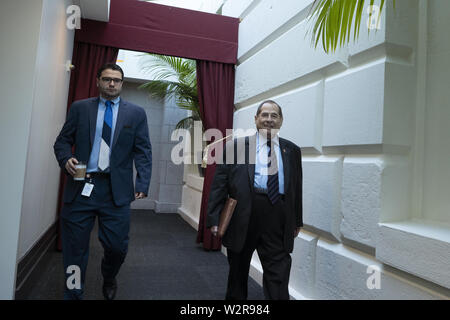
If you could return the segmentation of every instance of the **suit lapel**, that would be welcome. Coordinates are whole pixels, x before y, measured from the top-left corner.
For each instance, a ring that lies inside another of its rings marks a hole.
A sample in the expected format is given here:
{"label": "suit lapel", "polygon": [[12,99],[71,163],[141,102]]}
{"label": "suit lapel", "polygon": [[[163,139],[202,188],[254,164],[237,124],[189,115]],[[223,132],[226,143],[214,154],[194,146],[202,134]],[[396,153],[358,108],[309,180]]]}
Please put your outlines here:
{"label": "suit lapel", "polygon": [[126,110],[127,104],[121,98],[120,100],[118,114],[115,127],[113,141],[112,145],[112,149],[113,149],[117,141],[118,135],[119,137],[120,132],[123,127],[124,122],[126,118]]}
{"label": "suit lapel", "polygon": [[92,149],[93,144],[96,130],[97,120],[98,108],[99,102],[99,98],[95,99],[92,99],[89,106],[89,118],[90,138],[90,149]]}
{"label": "suit lapel", "polygon": [[290,149],[287,145],[283,138],[279,138],[280,144],[280,151],[282,159],[283,164],[284,178],[284,194],[288,194],[289,181],[290,177]]}
{"label": "suit lapel", "polygon": [[250,136],[245,139],[246,148],[245,149],[247,154],[246,155],[246,160],[249,179],[251,191],[253,192],[254,190],[254,182],[255,170],[256,148],[256,134],[251,136]]}
{"label": "suit lapel", "polygon": [[[252,193],[254,190],[255,162],[256,156],[256,135],[253,135],[246,138],[245,142],[246,146],[246,152],[249,152],[246,156],[247,164],[247,169]],[[288,191],[290,176],[290,163],[291,165],[290,156],[291,151],[286,141],[282,138],[280,138],[280,151],[282,159],[283,164],[284,182],[284,193],[287,194],[289,190]]]}

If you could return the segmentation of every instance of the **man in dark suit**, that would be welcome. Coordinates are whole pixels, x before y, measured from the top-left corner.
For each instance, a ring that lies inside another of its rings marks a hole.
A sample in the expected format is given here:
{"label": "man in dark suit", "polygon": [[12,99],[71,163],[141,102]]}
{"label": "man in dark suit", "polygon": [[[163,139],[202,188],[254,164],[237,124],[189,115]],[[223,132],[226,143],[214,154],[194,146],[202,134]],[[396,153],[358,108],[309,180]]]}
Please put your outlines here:
{"label": "man in dark suit", "polygon": [[[82,299],[89,252],[89,238],[97,216],[99,225],[99,239],[104,249],[101,267],[103,278],[103,294],[106,300],[114,299],[117,288],[116,276],[127,254],[130,222],[130,203],[136,199],[141,199],[147,197],[150,181],[152,164],[151,145],[149,137],[146,113],[141,107],[120,99],[123,79],[123,70],[117,64],[107,64],[98,69],[97,80],[100,97],[77,101],[72,104],[66,121],[54,145],[54,150],[58,163],[68,176],[63,198],[64,204],[61,214],[61,226],[64,268],[66,277],[65,299]],[[78,181],[72,179],[76,171],[76,165],[82,160],[87,166],[86,180]],[[137,173],[134,190],[133,183],[133,159]],[[81,279],[72,279],[78,269]]]}
{"label": "man in dark suit", "polygon": [[[221,212],[227,197],[236,198],[237,204],[227,230],[222,239],[222,244],[226,247],[229,266],[228,286],[226,296],[226,300],[245,300],[247,296],[247,289],[249,269],[253,252],[256,248],[263,267],[263,286],[266,299],[289,300],[288,286],[291,264],[291,256],[294,240],[303,225],[302,218],[302,182],[301,149],[290,141],[277,136],[283,121],[282,109],[275,101],[267,100],[259,105],[255,119],[257,133],[252,136],[236,139],[227,143],[224,150],[226,162],[217,166],[209,197],[207,213],[207,227],[211,228],[211,232],[216,236]],[[230,153],[235,161],[228,165]]]}

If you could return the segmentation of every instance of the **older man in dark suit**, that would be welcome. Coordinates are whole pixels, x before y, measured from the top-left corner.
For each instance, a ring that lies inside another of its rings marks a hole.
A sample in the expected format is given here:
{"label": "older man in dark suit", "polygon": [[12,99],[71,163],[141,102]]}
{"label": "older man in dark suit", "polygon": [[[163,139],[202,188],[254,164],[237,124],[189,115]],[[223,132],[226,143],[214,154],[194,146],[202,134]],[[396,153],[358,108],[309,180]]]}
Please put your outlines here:
{"label": "older man in dark suit", "polygon": [[[54,145],[54,150],[58,163],[68,176],[63,198],[64,204],[61,214],[61,225],[64,268],[66,275],[65,299],[83,299],[84,283],[89,253],[89,237],[97,216],[99,224],[99,239],[105,249],[101,267],[103,278],[103,295],[108,301],[115,298],[117,287],[116,277],[127,253],[130,222],[130,203],[136,199],[141,199],[147,196],[150,182],[152,165],[151,145],[149,137],[146,113],[142,108],[120,98],[123,79],[123,70],[117,64],[107,64],[98,69],[97,80],[100,97],[77,101],[72,104],[66,121]],[[87,164],[87,173],[83,181],[73,180],[76,170],[76,165],[81,161]],[[77,270],[81,273],[80,285],[70,283],[69,275]],[[134,190],[133,181],[133,160],[137,173]]]}
{"label": "older man in dark suit", "polygon": [[291,264],[291,256],[294,240],[303,225],[302,218],[302,181],[301,152],[300,148],[288,140],[278,137],[278,133],[283,121],[282,108],[274,101],[268,100],[259,105],[255,119],[257,131],[256,135],[236,139],[226,144],[225,156],[234,155],[234,162],[230,164],[221,164],[217,165],[208,203],[207,216],[207,227],[210,227],[213,234],[217,234],[220,214],[227,197],[236,198],[237,204],[228,228],[222,239],[222,243],[226,247],[229,264],[229,273],[226,300],[245,300],[247,296],[248,275],[252,255],[256,248],[263,267],[263,286],[266,299],[281,300],[289,300],[288,286]]}

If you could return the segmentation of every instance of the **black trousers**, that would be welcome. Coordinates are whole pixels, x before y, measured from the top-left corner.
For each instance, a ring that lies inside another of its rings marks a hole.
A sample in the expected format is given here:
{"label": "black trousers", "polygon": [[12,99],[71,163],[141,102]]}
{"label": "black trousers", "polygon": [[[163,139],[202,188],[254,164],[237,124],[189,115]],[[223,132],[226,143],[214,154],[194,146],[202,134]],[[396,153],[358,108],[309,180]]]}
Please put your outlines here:
{"label": "black trousers", "polygon": [[252,202],[252,212],[250,220],[245,244],[241,252],[234,252],[227,249],[227,255],[230,269],[229,270],[228,283],[226,297],[227,300],[247,300],[248,277],[251,260],[254,251],[257,250],[263,269],[263,286],[265,298],[269,300],[289,300],[288,286],[291,266],[291,257],[289,253],[285,251],[283,242],[284,226],[284,216],[282,213],[282,208],[284,204],[284,200],[280,199],[276,204],[272,205],[267,196],[263,194],[254,194]]}

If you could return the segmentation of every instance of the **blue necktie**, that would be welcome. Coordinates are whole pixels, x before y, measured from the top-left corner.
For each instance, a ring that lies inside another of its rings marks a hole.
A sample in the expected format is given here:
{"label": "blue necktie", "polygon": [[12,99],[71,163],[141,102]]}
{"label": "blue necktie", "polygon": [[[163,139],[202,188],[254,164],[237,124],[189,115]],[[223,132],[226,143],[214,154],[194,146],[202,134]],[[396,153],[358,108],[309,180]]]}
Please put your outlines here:
{"label": "blue necktie", "polygon": [[267,180],[268,197],[272,204],[275,204],[280,198],[279,189],[278,172],[278,168],[276,154],[275,150],[272,154],[271,145],[271,140],[268,140],[267,144],[268,148],[268,182]]}
{"label": "blue necktie", "polygon": [[102,138],[100,148],[99,159],[98,166],[100,170],[105,171],[109,167],[110,153],[111,142],[112,122],[113,115],[112,112],[112,107],[113,102],[109,101],[105,101],[106,108],[104,118],[102,133]]}

